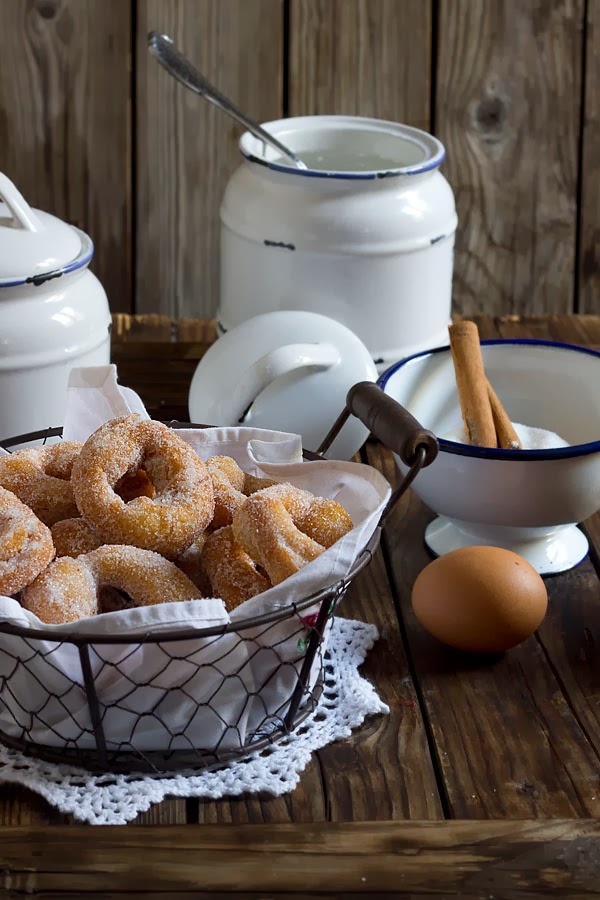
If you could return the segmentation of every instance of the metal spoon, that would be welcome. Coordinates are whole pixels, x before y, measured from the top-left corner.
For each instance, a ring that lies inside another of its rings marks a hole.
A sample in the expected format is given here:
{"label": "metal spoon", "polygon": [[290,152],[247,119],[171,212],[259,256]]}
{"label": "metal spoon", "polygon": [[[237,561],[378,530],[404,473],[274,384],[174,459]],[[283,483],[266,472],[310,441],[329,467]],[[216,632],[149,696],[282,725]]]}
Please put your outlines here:
{"label": "metal spoon", "polygon": [[245,128],[265,143],[274,148],[289,159],[299,169],[307,169],[306,165],[291,151],[256,123],[234,106],[231,101],[220,93],[192,64],[177,48],[169,36],[152,31],[148,35],[148,44],[149,50],[169,73],[187,87],[199,94],[242,124]]}

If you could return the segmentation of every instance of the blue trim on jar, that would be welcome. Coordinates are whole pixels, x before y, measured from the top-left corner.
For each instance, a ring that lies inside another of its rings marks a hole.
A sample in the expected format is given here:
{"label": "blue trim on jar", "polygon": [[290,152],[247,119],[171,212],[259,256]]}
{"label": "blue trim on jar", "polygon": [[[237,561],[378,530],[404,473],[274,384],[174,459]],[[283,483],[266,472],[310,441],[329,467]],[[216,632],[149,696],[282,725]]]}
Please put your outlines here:
{"label": "blue trim on jar", "polygon": [[[528,460],[550,460],[570,458],[589,455],[600,451],[600,440],[565,447],[537,450],[486,448],[465,444],[438,437],[440,450],[451,454],[484,459],[491,459],[507,461]],[[481,341],[481,346],[506,345],[546,346],[585,354],[595,357],[600,361],[600,352],[573,344],[548,340],[523,338],[519,339],[493,339]],[[443,352],[449,353],[449,346],[447,345],[418,353],[394,363],[380,375],[377,384],[385,393],[385,387],[391,376],[401,368],[414,360]]]}
{"label": "blue trim on jar", "polygon": [[396,169],[384,170],[374,170],[362,172],[348,172],[331,170],[301,169],[291,166],[287,166],[269,161],[246,152],[240,146],[240,152],[247,161],[258,164],[273,171],[311,178],[322,178],[342,180],[377,180],[397,177],[418,175],[439,168],[445,158],[445,148],[441,148],[437,154],[420,164]]}
{"label": "blue trim on jar", "polygon": [[94,253],[94,245],[92,240],[89,235],[74,226],[71,226],[81,239],[81,248],[80,252],[76,258],[63,266],[45,273],[37,273],[33,275],[10,280],[4,280],[0,278],[0,289],[25,285],[30,284],[35,287],[39,286],[47,281],[69,274],[88,265],[92,258]]}

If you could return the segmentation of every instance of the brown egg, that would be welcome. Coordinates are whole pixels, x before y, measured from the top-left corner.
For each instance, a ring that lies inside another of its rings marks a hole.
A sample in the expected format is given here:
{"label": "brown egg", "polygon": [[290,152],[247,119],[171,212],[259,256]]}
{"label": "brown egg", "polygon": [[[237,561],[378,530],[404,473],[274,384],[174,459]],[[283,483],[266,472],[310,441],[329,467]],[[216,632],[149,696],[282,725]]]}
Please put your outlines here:
{"label": "brown egg", "polygon": [[512,551],[490,546],[473,546],[452,551],[438,558],[426,566],[417,577],[412,590],[412,603],[415,615],[423,627],[442,642],[459,649],[479,653],[501,652],[517,645],[531,635],[541,623],[547,610],[547,590],[541,577],[529,562]]}

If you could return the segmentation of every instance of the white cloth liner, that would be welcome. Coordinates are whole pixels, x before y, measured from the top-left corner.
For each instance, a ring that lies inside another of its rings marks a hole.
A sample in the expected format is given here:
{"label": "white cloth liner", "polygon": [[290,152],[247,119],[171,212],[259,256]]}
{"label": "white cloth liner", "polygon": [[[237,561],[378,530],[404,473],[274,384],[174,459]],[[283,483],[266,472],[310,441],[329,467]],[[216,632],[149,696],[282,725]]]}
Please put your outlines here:
{"label": "white cloth liner", "polygon": [[256,751],[215,771],[192,770],[157,776],[93,774],[81,769],[34,759],[0,744],[0,782],[18,783],[39,794],[60,811],[79,821],[95,825],[123,825],[167,797],[196,797],[208,799],[239,796],[244,793],[266,793],[280,797],[295,788],[313,752],[336,740],[345,738],[370,715],[388,713],[389,709],[358,670],[378,636],[375,626],[351,620],[336,619],[333,625],[325,671],[325,690],[316,709],[298,729],[264,751]]}
{"label": "white cloth liner", "polygon": [[[332,547],[285,582],[242,604],[230,617],[220,599],[212,598],[182,603],[171,603],[104,614],[71,625],[47,626],[9,597],[0,597],[0,619],[55,633],[56,643],[0,633],[0,684],[5,684],[0,707],[0,730],[18,738],[26,728],[29,740],[51,746],[95,747],[89,708],[83,688],[82,666],[77,646],[61,642],[61,633],[76,632],[87,635],[138,635],[170,629],[200,630],[281,609],[343,579],[374,532],[391,491],[388,482],[375,469],[355,463],[332,461],[304,462],[300,436],[258,428],[174,429],[204,459],[217,453],[232,456],[245,471],[278,479],[340,502],[351,516],[355,527]],[[304,656],[299,650],[317,607],[302,611],[303,624],[295,614],[272,625],[214,637],[194,638],[176,643],[92,644],[89,654],[109,749],[132,743],[136,749],[146,750],[195,746],[222,750],[239,746],[267,717],[283,715]],[[69,382],[64,439],[83,441],[108,418],[134,411],[148,417],[140,399],[132,390],[118,386],[115,366],[74,369]],[[318,654],[308,682],[313,686],[321,665]]]}

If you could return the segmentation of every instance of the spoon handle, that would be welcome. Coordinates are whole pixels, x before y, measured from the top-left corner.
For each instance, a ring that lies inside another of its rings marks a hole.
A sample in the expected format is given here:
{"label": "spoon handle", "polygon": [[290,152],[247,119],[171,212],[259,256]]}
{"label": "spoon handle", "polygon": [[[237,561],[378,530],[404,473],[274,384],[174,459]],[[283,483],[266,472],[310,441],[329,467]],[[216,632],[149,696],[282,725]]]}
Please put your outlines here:
{"label": "spoon handle", "polygon": [[259,125],[246,117],[230,100],[219,92],[192,64],[177,48],[171,39],[166,35],[151,31],[148,36],[148,46],[150,51],[170,74],[183,84],[234,118],[259,139],[276,149],[287,158],[291,160],[298,169],[307,169],[306,165],[293,153]]}

